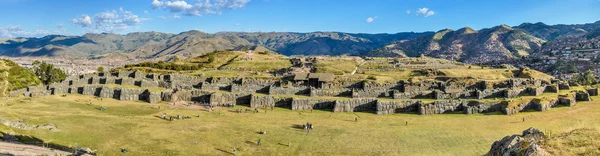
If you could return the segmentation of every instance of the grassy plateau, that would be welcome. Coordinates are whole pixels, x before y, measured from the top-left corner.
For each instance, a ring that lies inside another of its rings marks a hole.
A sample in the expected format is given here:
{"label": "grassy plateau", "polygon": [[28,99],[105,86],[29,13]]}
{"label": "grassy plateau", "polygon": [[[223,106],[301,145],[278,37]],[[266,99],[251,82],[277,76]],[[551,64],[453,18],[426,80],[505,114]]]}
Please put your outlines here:
{"label": "grassy plateau", "polygon": [[[483,155],[488,151],[492,143],[508,135],[517,134],[530,127],[535,127],[551,135],[556,135],[580,128],[596,129],[600,128],[600,105],[596,102],[581,102],[573,107],[558,107],[545,112],[524,112],[511,116],[496,114],[481,114],[475,115],[453,114],[427,115],[406,114],[378,115],[367,113],[335,113],[324,111],[293,111],[286,108],[276,108],[272,110],[261,110],[257,113],[236,113],[235,109],[248,107],[239,105],[234,108],[219,108],[212,112],[174,107],[166,103],[154,104],[132,101],[119,101],[112,99],[99,99],[89,96],[69,95],[65,97],[51,96],[35,98],[5,98],[0,101],[0,117],[12,120],[27,119],[26,124],[35,125],[52,123],[56,125],[59,131],[37,130],[27,131],[0,125],[0,132],[37,137],[47,142],[76,147],[81,146],[96,149],[100,155],[122,155],[121,149],[126,148],[129,152],[125,155],[231,155],[234,147],[238,150],[237,155]],[[191,119],[168,121],[158,118],[163,113],[176,116],[180,115],[191,116]],[[314,124],[314,130],[308,132],[299,127],[308,122]],[[570,142],[569,138],[564,138],[562,141],[551,145]],[[98,109],[105,105],[108,109],[102,112]],[[255,144],[261,138],[262,145]],[[268,134],[258,134],[265,130]],[[358,117],[358,122],[353,121]],[[291,142],[291,147],[286,146]]]}

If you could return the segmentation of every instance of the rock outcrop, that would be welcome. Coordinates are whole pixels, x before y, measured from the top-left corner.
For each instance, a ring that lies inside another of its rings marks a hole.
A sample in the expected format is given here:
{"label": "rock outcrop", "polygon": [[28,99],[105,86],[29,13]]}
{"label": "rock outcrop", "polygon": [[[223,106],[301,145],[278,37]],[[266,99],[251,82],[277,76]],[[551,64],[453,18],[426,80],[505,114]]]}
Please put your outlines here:
{"label": "rock outcrop", "polygon": [[546,137],[543,132],[534,128],[530,128],[526,130],[520,135],[507,136],[498,141],[494,142],[486,156],[515,156],[519,155],[528,156],[548,156],[550,155],[540,144],[544,142]]}

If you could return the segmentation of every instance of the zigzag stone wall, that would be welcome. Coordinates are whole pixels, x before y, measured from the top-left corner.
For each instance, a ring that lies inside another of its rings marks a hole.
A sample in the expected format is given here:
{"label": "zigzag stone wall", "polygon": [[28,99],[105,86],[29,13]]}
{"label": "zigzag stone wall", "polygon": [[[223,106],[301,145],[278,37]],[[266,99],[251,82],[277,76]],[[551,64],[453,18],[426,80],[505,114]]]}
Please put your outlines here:
{"label": "zigzag stone wall", "polygon": [[417,106],[420,105],[421,101],[416,100],[400,101],[384,101],[378,100],[376,106],[377,114],[390,114],[399,113],[416,112],[418,111]]}
{"label": "zigzag stone wall", "polygon": [[377,104],[377,100],[375,99],[351,99],[347,100],[337,100],[335,101],[335,105],[333,109],[333,112],[376,112]]}
{"label": "zigzag stone wall", "polygon": [[291,104],[291,109],[294,110],[310,110],[314,109],[325,110],[332,110],[335,106],[335,100],[325,99],[297,99],[293,98]]}

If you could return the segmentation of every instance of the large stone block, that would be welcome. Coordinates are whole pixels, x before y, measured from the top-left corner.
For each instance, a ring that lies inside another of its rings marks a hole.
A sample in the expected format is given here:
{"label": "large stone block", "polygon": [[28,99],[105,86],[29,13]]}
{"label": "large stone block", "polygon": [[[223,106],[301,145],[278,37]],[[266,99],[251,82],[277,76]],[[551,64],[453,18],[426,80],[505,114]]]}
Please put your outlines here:
{"label": "large stone block", "polygon": [[422,101],[417,100],[399,101],[386,101],[378,100],[376,105],[377,109],[377,114],[389,114],[400,113],[413,112],[417,112],[418,110],[417,106],[418,107],[421,102]]}
{"label": "large stone block", "polygon": [[598,88],[588,88],[590,89],[586,89],[587,93],[591,96],[598,96],[599,95],[598,92]]}
{"label": "large stone block", "polygon": [[325,110],[333,110],[335,104],[335,100],[325,99],[299,99],[293,98],[291,104],[292,110],[310,110],[314,109]]}
{"label": "large stone block", "polygon": [[264,96],[252,95],[251,98],[250,103],[250,107],[253,108],[264,108],[275,107],[275,99],[274,97],[270,95]]}
{"label": "large stone block", "polygon": [[373,112],[373,113],[377,112],[377,100],[375,99],[350,99],[348,100],[337,100],[335,101],[335,105],[333,111],[336,112]]}

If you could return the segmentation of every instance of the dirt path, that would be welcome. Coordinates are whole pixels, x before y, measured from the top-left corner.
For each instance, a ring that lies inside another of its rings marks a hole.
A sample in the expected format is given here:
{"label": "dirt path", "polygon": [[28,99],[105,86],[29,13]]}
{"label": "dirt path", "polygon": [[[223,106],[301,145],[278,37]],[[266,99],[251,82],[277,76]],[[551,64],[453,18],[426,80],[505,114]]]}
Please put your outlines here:
{"label": "dirt path", "polygon": [[24,156],[33,155],[46,155],[50,156],[61,155],[67,155],[71,154],[70,152],[60,151],[42,147],[29,145],[19,144],[4,142],[0,142],[0,155],[6,154],[11,155],[26,155]]}
{"label": "dirt path", "polygon": [[351,75],[354,75],[358,69],[362,64],[366,63],[366,61],[362,61],[364,62],[359,63],[351,73]]}

